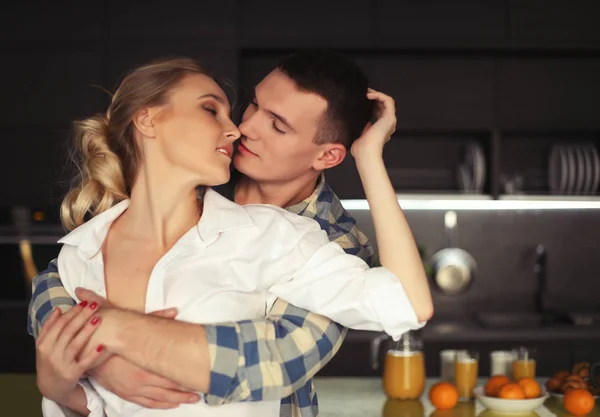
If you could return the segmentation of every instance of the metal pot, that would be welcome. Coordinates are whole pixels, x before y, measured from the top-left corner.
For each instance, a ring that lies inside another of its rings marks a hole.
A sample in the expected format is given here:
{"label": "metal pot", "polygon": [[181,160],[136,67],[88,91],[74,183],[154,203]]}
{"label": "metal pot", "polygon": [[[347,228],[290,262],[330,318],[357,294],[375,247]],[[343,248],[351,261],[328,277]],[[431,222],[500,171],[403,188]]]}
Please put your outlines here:
{"label": "metal pot", "polygon": [[475,259],[466,251],[458,247],[457,226],[457,214],[453,211],[447,211],[444,216],[445,234],[447,247],[433,255],[430,261],[433,269],[432,278],[435,285],[442,293],[449,295],[455,295],[464,292],[471,284],[476,274],[477,266]]}

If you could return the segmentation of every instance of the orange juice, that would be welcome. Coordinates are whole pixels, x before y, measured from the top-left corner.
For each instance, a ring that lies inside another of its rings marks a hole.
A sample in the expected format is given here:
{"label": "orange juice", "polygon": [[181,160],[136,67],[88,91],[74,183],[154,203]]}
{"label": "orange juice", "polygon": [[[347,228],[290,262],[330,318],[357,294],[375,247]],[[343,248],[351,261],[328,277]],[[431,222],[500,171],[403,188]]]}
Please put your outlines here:
{"label": "orange juice", "polygon": [[473,397],[473,391],[477,383],[478,373],[478,360],[475,358],[466,358],[464,359],[457,359],[455,362],[455,378],[456,386],[460,399],[469,399]]}
{"label": "orange juice", "polygon": [[535,373],[536,365],[535,360],[531,359],[526,360],[514,360],[512,365],[513,373],[513,378],[515,381],[521,378],[526,377],[535,378]]}
{"label": "orange juice", "polygon": [[387,352],[384,363],[383,380],[384,390],[389,398],[396,399],[415,399],[420,397],[425,387],[425,370],[423,352],[397,351],[392,350]]}

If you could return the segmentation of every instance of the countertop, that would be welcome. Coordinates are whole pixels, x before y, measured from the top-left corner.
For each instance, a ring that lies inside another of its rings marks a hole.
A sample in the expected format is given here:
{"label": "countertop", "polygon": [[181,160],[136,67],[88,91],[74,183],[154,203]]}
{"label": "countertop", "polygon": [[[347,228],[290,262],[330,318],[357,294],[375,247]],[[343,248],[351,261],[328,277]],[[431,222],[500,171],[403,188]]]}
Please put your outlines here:
{"label": "countertop", "polygon": [[[381,378],[337,378],[317,377],[315,383],[319,400],[320,417],[335,417],[339,416],[348,417],[505,417],[507,416],[486,410],[478,401],[459,403],[451,411],[436,411],[426,396],[431,385],[440,380],[436,378],[427,378],[426,388],[420,400],[408,401],[402,401],[388,400],[383,392]],[[560,402],[555,397],[550,397],[536,412],[526,416],[531,417],[565,417],[570,415],[565,412]],[[600,417],[600,406],[597,405],[586,417]],[[486,379],[480,379],[478,385],[485,384]],[[548,378],[538,378],[539,382],[544,383]]]}
{"label": "countertop", "polygon": [[[431,385],[440,379],[434,378],[427,378],[426,388],[420,400],[408,401],[396,401],[387,399],[382,388],[381,378],[353,377],[316,377],[315,382],[319,400],[320,417],[335,417],[339,416],[348,417],[507,417],[487,410],[476,401],[458,403],[453,410],[445,411],[435,410],[427,398],[427,394]],[[0,374],[0,400],[2,400],[2,410],[0,415],[10,417],[41,417],[41,397],[35,384],[35,375],[25,374]],[[534,413],[526,417],[571,417],[564,410],[559,401],[551,397]],[[600,406],[597,405],[587,417],[600,417]],[[483,385],[486,380],[480,379],[479,384]],[[545,382],[546,378],[539,378],[539,382]]]}

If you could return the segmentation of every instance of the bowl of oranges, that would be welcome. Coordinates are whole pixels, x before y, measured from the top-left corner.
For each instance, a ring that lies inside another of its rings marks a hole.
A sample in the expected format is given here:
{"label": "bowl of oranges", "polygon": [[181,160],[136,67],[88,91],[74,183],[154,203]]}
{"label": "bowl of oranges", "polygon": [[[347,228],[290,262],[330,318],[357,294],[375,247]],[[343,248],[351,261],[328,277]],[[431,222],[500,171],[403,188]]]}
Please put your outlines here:
{"label": "bowl of oranges", "polygon": [[549,396],[547,390],[538,383],[535,379],[526,377],[515,381],[504,375],[496,375],[489,378],[485,386],[480,386],[474,389],[475,396],[485,408],[501,413],[526,413],[531,412],[542,405]]}

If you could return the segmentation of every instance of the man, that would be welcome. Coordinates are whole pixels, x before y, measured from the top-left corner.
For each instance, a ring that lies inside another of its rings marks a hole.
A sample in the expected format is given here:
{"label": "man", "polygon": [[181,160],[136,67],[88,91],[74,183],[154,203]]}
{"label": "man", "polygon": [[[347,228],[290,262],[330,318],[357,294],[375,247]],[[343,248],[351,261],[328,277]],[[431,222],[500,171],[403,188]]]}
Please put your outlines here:
{"label": "man", "polygon": [[[342,162],[353,140],[359,137],[373,112],[373,104],[366,98],[367,78],[356,65],[333,52],[307,51],[287,57],[256,87],[254,100],[245,111],[240,129],[242,135],[233,164],[240,175],[234,175],[229,187],[223,187],[222,192],[240,204],[264,203],[280,206],[300,215],[315,218],[333,241],[338,242],[347,252],[359,256],[371,264],[373,252],[365,236],[356,228],[354,219],[343,209],[339,200],[325,182],[322,172]],[[158,371],[168,368],[169,372],[193,373],[206,393],[205,402],[216,405],[226,402],[282,399],[281,415],[315,416],[318,412],[316,395],[311,379],[339,349],[346,330],[327,319],[278,300],[266,319],[195,327],[178,345],[180,349],[162,358],[164,339],[179,340],[176,326],[160,334],[141,333],[133,338],[135,344],[130,350],[159,366]],[[147,407],[168,408],[180,403],[198,401],[197,396],[179,388],[179,384],[147,371],[116,355],[90,373],[106,388],[123,398]],[[47,270],[35,278],[30,313],[29,331],[35,336],[54,307],[59,306],[65,310],[74,304],[60,283],[54,260]],[[149,316],[147,320],[160,320]]]}

